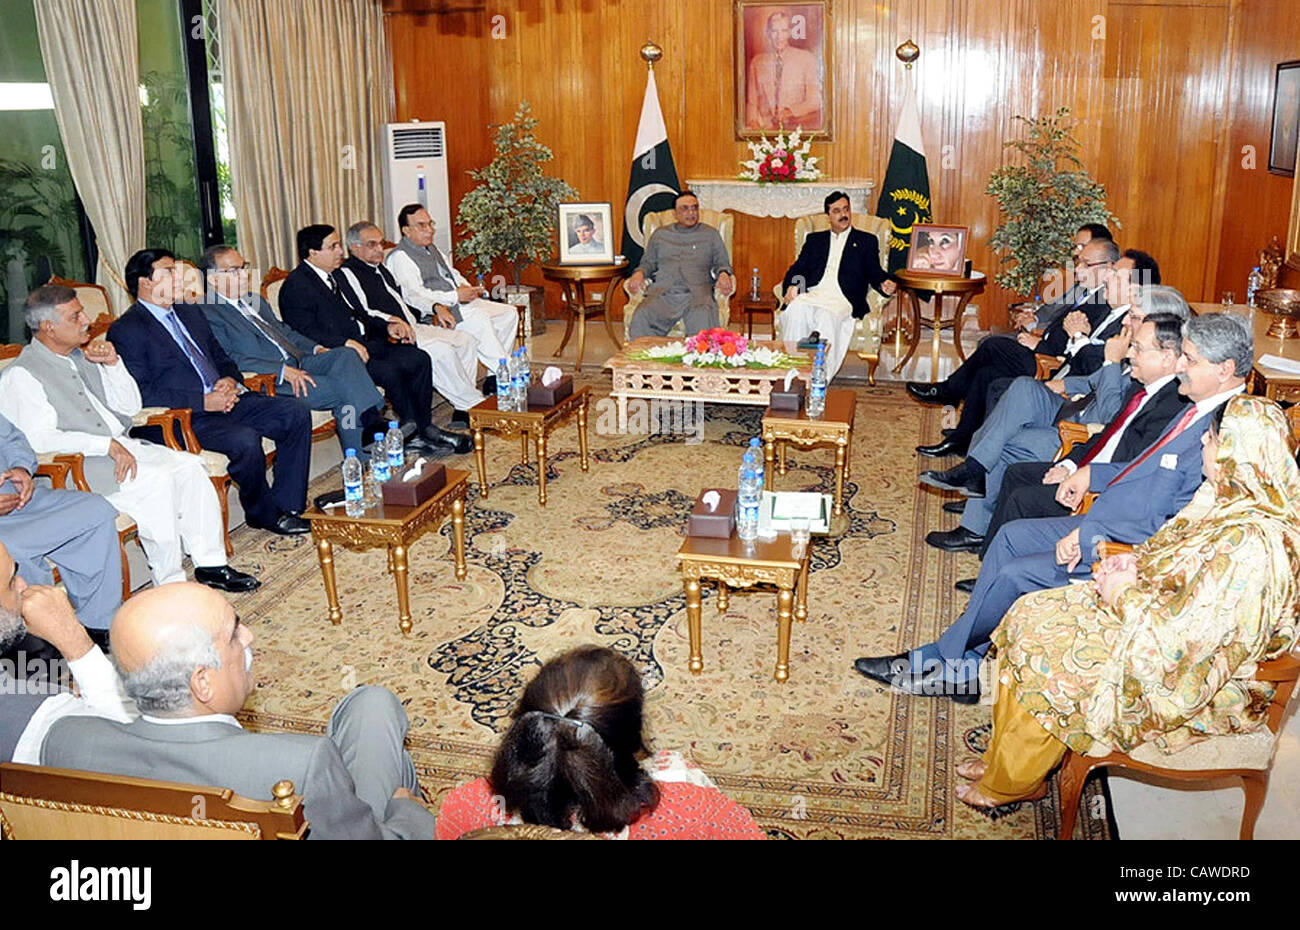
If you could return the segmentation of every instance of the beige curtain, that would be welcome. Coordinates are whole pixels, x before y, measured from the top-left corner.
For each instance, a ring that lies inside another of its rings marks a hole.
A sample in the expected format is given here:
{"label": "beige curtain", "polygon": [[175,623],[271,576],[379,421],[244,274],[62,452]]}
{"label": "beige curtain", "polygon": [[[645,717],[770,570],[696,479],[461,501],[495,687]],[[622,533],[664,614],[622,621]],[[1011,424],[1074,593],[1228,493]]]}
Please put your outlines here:
{"label": "beige curtain", "polygon": [[313,223],[327,223],[342,229],[361,218],[382,223],[381,131],[389,117],[391,76],[380,0],[219,0],[223,80],[230,138],[231,168],[241,252],[264,271],[272,266],[291,268],[296,264],[294,237],[298,228]]}
{"label": "beige curtain", "polygon": [[130,303],[120,278],[128,256],[144,245],[146,229],[143,141],[139,93],[136,0],[40,0],[34,4],[42,56],[55,107],[55,116],[73,180],[95,232],[101,257],[95,280],[107,288],[116,315]]}

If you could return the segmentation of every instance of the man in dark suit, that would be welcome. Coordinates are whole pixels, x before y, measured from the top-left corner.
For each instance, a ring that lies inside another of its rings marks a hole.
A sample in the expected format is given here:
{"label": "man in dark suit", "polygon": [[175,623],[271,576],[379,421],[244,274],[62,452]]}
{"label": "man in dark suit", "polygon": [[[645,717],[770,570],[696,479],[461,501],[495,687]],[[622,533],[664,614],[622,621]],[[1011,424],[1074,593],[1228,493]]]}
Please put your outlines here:
{"label": "man in dark suit", "polygon": [[350,285],[337,274],[343,260],[342,239],[336,228],[318,223],[297,231],[297,245],[300,264],[283,283],[278,301],[284,322],[315,343],[333,349],[345,346],[359,354],[374,382],[381,387],[401,420],[415,425],[415,435],[409,440],[408,447],[430,454],[465,453],[473,447],[468,437],[444,432],[432,423],[432,376],[430,358],[414,344],[414,335],[404,321],[388,318],[381,320],[358,306]]}
{"label": "man in dark suit", "polygon": [[1076,508],[1086,490],[1099,493],[1086,515],[1020,520],[1002,526],[990,546],[966,610],[936,641],[898,655],[859,658],[854,665],[859,673],[912,694],[949,696],[962,703],[974,703],[979,695],[978,667],[990,644],[990,636],[1012,604],[1025,593],[1089,578],[1099,542],[1142,543],[1189,502],[1202,480],[1201,440],[1214,410],[1243,389],[1253,363],[1253,335],[1248,323],[1233,314],[1207,314],[1187,321],[1178,370],[1183,392],[1190,402],[1158,438],[1129,463],[1090,463],[1082,466],[1058,487],[1058,499],[1065,507]]}
{"label": "man in dark suit", "polygon": [[[1075,279],[1059,300],[1036,307],[1027,306],[1013,314],[1011,322],[1018,330],[1042,332],[1064,313],[1072,309],[1086,295],[1088,288]],[[1102,223],[1087,223],[1078,228],[1072,239],[1072,255],[1069,265],[1072,277],[1081,251],[1093,239],[1113,240],[1113,233]]]}
{"label": "man in dark suit", "polygon": [[[1086,342],[1094,332],[1103,344],[1106,337],[1096,328],[1112,314],[1106,295],[1106,282],[1122,255],[1112,240],[1093,239],[1081,251],[1075,274],[1086,291],[1074,308],[1064,313],[1040,335],[1022,332],[1016,337],[996,335],[985,338],[973,354],[949,378],[935,384],[908,381],[907,390],[915,398],[925,403],[963,405],[961,419],[956,429],[938,444],[917,447],[918,453],[935,457],[953,454],[965,454],[974,432],[983,422],[988,409],[989,390],[996,380],[1035,375],[1037,368],[1036,354],[1065,355],[1072,340]],[[1072,368],[1071,374],[1086,375],[1101,365],[1102,357],[1099,353],[1092,368]]]}
{"label": "man in dark suit", "polygon": [[[228,357],[214,337],[201,310],[196,305],[173,304],[174,296],[182,293],[182,281],[172,253],[164,249],[146,249],[131,255],[125,270],[126,285],[137,300],[109,329],[107,335],[138,385],[144,405],[191,409],[193,431],[204,448],[225,454],[229,459],[228,472],[237,485],[248,525],[285,535],[310,533],[310,524],[298,516],[305,508],[311,437],[310,412],[290,398],[265,396],[244,390],[240,368]],[[262,438],[275,441],[274,485],[268,488]]]}
{"label": "man in dark suit", "polygon": [[375,686],[356,687],[335,706],[324,736],[302,734],[245,732],[235,718],[254,688],[252,634],[223,597],[193,583],[174,583],[143,592],[127,602],[112,620],[113,658],[125,689],[144,716],[128,724],[89,716],[62,718],[49,729],[41,746],[42,765],[189,783],[219,785],[246,797],[270,800],[272,785],[288,779],[302,796],[311,839],[433,839],[434,816],[419,800],[420,790],[412,760],[402,745],[409,723],[401,704],[389,690]]}
{"label": "man in dark suit", "polygon": [[250,292],[247,266],[239,252],[227,245],[215,245],[206,250],[198,263],[208,280],[208,301],[201,306],[219,343],[243,371],[277,375],[277,393],[293,396],[310,409],[332,411],[340,446],[359,450],[371,442],[375,432],[387,432],[388,426],[382,415],[384,403],[358,354],[346,348],[329,349],[313,342],[277,320],[265,300]]}
{"label": "man in dark suit", "polygon": [[879,241],[874,235],[852,227],[851,205],[847,193],[834,191],[824,199],[824,209],[829,219],[830,230],[809,233],[796,260],[783,279],[785,307],[779,318],[781,339],[798,342],[816,330],[829,342],[826,361],[828,378],[833,378],[841,366],[848,349],[856,322],[868,313],[867,292],[870,287],[887,296],[896,293],[896,281],[879,265]]}

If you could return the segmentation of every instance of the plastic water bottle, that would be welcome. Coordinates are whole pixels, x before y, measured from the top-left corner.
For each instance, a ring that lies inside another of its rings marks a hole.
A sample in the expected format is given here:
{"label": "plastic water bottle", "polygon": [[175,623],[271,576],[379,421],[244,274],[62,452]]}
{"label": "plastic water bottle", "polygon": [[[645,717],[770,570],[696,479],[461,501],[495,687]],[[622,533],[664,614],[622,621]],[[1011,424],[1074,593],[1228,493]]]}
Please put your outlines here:
{"label": "plastic water bottle", "polygon": [[384,444],[390,471],[394,475],[398,474],[404,468],[405,460],[404,447],[405,439],[398,421],[388,421],[389,428],[385,437]]}
{"label": "plastic water bottle", "polygon": [[1255,266],[1249,275],[1246,294],[1246,303],[1248,307],[1257,307],[1256,299],[1258,292],[1263,288],[1263,277],[1259,266]]}
{"label": "plastic water bottle", "polygon": [[827,379],[825,367],[825,356],[824,347],[818,346],[811,375],[809,380],[807,414],[809,418],[819,418],[824,414],[827,385]]}
{"label": "plastic water bottle", "polygon": [[751,276],[751,299],[756,301],[760,299],[761,283],[761,279],[758,267],[754,267]]}
{"label": "plastic water bottle", "polygon": [[376,486],[376,490],[378,494],[378,486],[392,479],[392,471],[390,467],[385,435],[381,433],[375,433],[371,456],[371,465],[372,473]]}
{"label": "plastic water bottle", "polygon": [[513,401],[513,387],[510,366],[506,358],[500,358],[497,369],[496,376],[497,404],[499,411],[510,411],[514,410]]}
{"label": "plastic water bottle", "polygon": [[355,449],[350,448],[345,451],[345,457],[341,467],[345,495],[346,513],[349,517],[360,517],[365,511],[364,493],[364,481],[363,468]]}
{"label": "plastic water bottle", "polygon": [[760,487],[765,486],[765,464],[762,441],[757,436],[750,439],[749,450],[754,455],[754,466]]}
{"label": "plastic water bottle", "polygon": [[528,375],[526,367],[527,363],[524,357],[522,347],[513,353],[513,366],[512,385],[516,409],[522,411],[527,410]]}
{"label": "plastic water bottle", "polygon": [[738,476],[737,511],[736,520],[738,538],[745,541],[757,539],[762,486],[755,469],[752,451],[746,451]]}
{"label": "plastic water bottle", "polygon": [[532,381],[531,372],[531,362],[528,350],[527,343],[524,343],[518,350],[520,365],[524,378],[525,386],[530,385]]}

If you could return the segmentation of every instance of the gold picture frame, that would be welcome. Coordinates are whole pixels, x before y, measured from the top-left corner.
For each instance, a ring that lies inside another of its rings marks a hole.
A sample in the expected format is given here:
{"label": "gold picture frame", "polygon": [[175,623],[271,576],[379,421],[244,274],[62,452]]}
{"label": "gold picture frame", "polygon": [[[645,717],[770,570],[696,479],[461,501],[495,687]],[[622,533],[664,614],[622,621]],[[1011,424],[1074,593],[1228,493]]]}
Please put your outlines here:
{"label": "gold picture frame", "polygon": [[[750,0],[734,0],[734,84],[733,105],[735,136],[739,141],[800,129],[803,137],[827,141],[833,140],[832,60],[830,42],[832,36],[830,2],[824,1],[795,3],[754,2]],[[780,100],[782,92],[788,95],[785,101]]]}

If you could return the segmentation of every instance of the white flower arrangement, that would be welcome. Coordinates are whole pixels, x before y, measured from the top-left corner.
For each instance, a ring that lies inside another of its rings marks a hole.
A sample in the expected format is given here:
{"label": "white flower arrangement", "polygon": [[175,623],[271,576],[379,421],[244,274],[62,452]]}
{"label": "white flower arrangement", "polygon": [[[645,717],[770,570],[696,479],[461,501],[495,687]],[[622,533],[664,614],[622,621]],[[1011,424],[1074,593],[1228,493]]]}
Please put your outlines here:
{"label": "white flower arrangement", "polygon": [[757,181],[761,183],[784,183],[819,180],[823,174],[817,166],[818,159],[810,155],[811,140],[803,140],[800,127],[790,133],[778,132],[774,140],[769,141],[765,135],[757,142],[748,142],[753,159],[741,163],[740,179]]}

